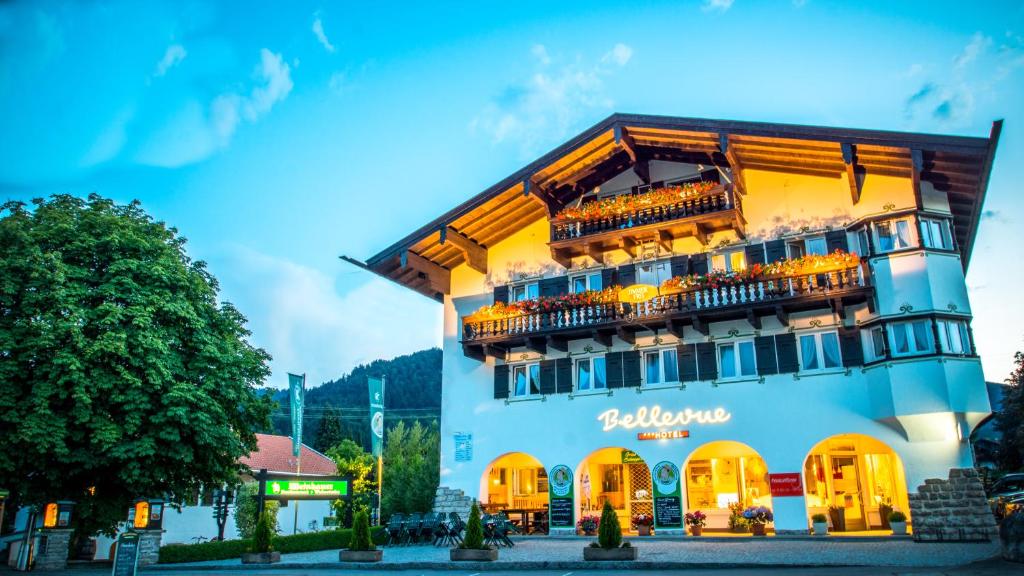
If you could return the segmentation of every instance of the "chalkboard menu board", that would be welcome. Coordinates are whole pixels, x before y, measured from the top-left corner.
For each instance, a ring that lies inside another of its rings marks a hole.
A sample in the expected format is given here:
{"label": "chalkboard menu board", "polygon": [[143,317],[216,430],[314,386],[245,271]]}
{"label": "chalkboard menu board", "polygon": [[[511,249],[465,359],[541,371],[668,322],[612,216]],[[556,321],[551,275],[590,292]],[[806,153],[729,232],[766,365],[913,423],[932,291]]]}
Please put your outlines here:
{"label": "chalkboard menu board", "polygon": [[135,576],[136,572],[139,547],[139,534],[132,532],[125,532],[118,539],[113,567],[112,576]]}
{"label": "chalkboard menu board", "polygon": [[664,527],[682,527],[682,521],[681,502],[679,497],[675,496],[668,496],[664,497],[659,497],[655,498],[655,513],[658,520],[658,525]]}
{"label": "chalkboard menu board", "polygon": [[555,498],[550,501],[549,509],[550,517],[550,525],[553,527],[559,527],[574,526],[573,517],[573,499],[567,498]]}

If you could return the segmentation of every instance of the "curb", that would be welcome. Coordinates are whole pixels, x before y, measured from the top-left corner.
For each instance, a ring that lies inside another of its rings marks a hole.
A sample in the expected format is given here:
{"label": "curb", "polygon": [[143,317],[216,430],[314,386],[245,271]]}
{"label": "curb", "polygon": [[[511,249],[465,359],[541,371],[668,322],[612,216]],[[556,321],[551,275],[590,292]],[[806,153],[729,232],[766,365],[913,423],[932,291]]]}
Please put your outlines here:
{"label": "curb", "polygon": [[[352,570],[375,571],[426,570],[443,571],[550,570],[608,570],[625,571],[648,570],[743,569],[845,567],[863,567],[867,565],[852,563],[772,563],[758,564],[731,562],[718,563],[710,562],[648,561],[537,561],[513,562],[499,560],[495,562],[414,562],[392,563],[352,563],[330,562],[308,563],[279,563],[255,567],[251,565],[153,565],[145,568],[143,572],[207,571],[300,570],[332,570],[337,571]],[[882,570],[886,567],[876,567]]]}

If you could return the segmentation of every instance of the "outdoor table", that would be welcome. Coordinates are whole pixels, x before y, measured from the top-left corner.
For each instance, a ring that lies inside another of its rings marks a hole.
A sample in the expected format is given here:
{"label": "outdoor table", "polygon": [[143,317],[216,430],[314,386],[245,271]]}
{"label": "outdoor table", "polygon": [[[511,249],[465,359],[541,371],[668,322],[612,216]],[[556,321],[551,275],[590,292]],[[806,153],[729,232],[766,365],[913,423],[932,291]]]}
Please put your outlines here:
{"label": "outdoor table", "polygon": [[509,515],[511,521],[513,515],[518,515],[518,521],[517,527],[521,527],[521,533],[526,534],[530,533],[530,526],[538,524],[538,515],[547,512],[547,508],[510,508],[503,511]]}

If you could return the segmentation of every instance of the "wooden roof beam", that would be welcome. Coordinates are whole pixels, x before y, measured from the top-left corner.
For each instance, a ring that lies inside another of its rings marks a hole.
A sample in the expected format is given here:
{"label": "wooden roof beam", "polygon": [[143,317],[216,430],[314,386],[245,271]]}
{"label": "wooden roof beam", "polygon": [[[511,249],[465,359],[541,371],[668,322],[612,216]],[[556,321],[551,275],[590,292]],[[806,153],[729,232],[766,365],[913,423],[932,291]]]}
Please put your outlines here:
{"label": "wooden roof beam", "polygon": [[641,156],[637,150],[636,142],[624,126],[616,125],[614,132],[615,138],[615,143],[622,146],[629,156],[632,164],[632,168],[634,172],[641,180],[645,184],[650,184],[651,180],[648,159]]}
{"label": "wooden roof beam", "polygon": [[400,267],[404,269],[409,268],[416,270],[425,279],[432,290],[446,294],[450,293],[450,271],[427,259],[414,252],[407,250],[400,255]]}
{"label": "wooden roof beam", "polygon": [[729,146],[729,134],[719,134],[719,150],[725,157],[730,167],[731,179],[736,190],[742,195],[746,196],[746,189],[742,171],[742,166],[736,154],[735,148]]}
{"label": "wooden roof beam", "polygon": [[440,244],[443,246],[446,242],[450,240],[452,244],[462,252],[468,266],[472,269],[483,274],[487,274],[488,268],[488,262],[487,249],[450,226],[445,226],[440,229]]}
{"label": "wooden roof beam", "polygon": [[[855,146],[849,143],[840,143],[844,163],[846,167],[845,171],[850,189],[851,193],[851,197],[854,205],[858,204],[860,200],[863,183],[863,174],[858,174],[857,156]],[[864,171],[861,167],[860,172]]]}
{"label": "wooden roof beam", "polygon": [[917,209],[919,210],[923,209],[923,202],[921,189],[920,185],[921,181],[921,173],[924,169],[924,165],[923,152],[919,149],[911,149],[910,152],[912,169],[911,173],[912,185],[914,195]]}
{"label": "wooden roof beam", "polygon": [[545,189],[533,182],[531,177],[523,180],[523,196],[526,197],[532,195],[544,205],[547,210],[549,218],[564,208],[564,204],[549,190]]}

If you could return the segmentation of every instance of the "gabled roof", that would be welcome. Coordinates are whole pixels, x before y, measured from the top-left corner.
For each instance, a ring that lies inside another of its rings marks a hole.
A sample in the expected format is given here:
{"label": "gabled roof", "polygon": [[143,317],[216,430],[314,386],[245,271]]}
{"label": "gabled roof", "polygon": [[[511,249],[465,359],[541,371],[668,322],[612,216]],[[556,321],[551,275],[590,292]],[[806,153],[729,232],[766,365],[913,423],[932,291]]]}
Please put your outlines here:
{"label": "gabled roof", "polygon": [[[291,473],[296,473],[297,459],[293,456],[292,439],[287,436],[264,434],[257,433],[257,450],[245,457],[240,458],[239,462],[247,466],[255,472],[265,468],[268,472]],[[337,468],[335,462],[325,455],[303,444],[300,451],[301,461],[301,475],[310,475],[329,476],[337,474]]]}
{"label": "gabled roof", "polygon": [[447,291],[449,271],[465,261],[478,269],[480,252],[579,197],[583,193],[637,163],[638,158],[787,172],[835,176],[847,173],[873,173],[915,178],[930,182],[949,196],[958,243],[966,269],[976,233],[1002,121],[994,122],[988,138],[753,122],[626,114],[612,115],[504,179],[433,220],[364,262],[342,255],[343,259],[440,301]]}

